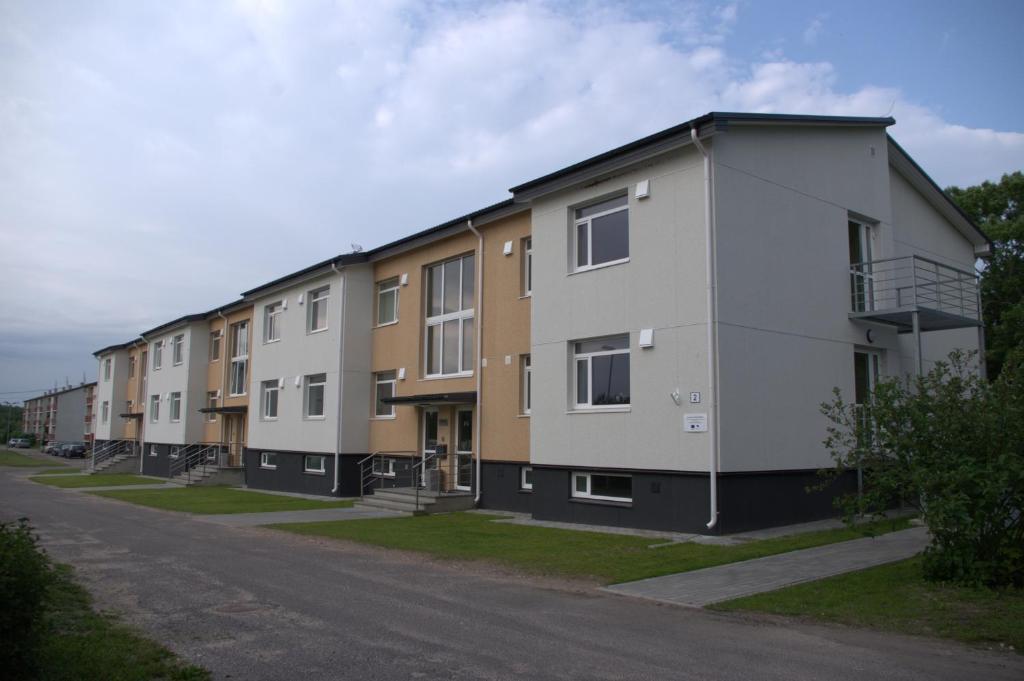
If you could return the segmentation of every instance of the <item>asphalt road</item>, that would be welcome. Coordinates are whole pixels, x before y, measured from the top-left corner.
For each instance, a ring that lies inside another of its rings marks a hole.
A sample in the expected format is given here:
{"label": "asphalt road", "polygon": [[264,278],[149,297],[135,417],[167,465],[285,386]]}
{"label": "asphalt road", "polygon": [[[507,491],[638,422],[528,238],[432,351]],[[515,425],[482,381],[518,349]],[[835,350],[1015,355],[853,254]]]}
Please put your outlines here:
{"label": "asphalt road", "polygon": [[862,680],[1024,679],[1024,656],[971,649],[950,643],[847,629],[742,617],[662,605],[597,592],[586,587],[496,573],[475,566],[452,565],[402,553],[293,536],[264,529],[226,526],[27,482],[24,472],[0,471],[0,519],[28,516],[43,536],[46,548],[57,560],[72,563],[101,608],[114,610],[188,659],[209,668],[219,679],[613,679]]}

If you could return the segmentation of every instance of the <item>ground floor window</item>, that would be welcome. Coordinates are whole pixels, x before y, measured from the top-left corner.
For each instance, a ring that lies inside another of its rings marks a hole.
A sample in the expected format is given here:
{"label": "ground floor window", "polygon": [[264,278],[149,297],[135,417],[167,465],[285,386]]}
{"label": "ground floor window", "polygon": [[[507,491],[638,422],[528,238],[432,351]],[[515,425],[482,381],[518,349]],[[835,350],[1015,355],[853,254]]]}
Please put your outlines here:
{"label": "ground floor window", "polygon": [[325,473],[325,456],[321,455],[306,455],[304,458],[304,472],[321,473]]}
{"label": "ground floor window", "polygon": [[528,466],[524,466],[520,468],[520,488],[523,490],[533,490],[532,467]]}
{"label": "ground floor window", "polygon": [[632,502],[632,476],[619,474],[604,474],[579,472],[572,475],[572,497],[627,502]]}
{"label": "ground floor window", "polygon": [[384,458],[378,457],[373,459],[373,474],[383,477],[395,477],[395,459],[391,458]]}
{"label": "ground floor window", "polygon": [[154,457],[159,455],[158,454],[158,450],[156,446],[151,446],[149,455]]}
{"label": "ground floor window", "polygon": [[260,460],[260,467],[273,470],[277,468],[277,454],[270,452],[262,452]]}

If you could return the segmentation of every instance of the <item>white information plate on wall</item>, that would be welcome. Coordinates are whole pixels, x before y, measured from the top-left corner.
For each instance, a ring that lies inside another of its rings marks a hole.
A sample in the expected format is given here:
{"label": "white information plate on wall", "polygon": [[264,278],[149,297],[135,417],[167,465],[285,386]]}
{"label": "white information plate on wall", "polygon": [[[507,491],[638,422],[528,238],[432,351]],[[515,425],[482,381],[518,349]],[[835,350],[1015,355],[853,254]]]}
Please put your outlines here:
{"label": "white information plate on wall", "polygon": [[707,432],[707,413],[688,413],[684,415],[684,428],[686,432]]}

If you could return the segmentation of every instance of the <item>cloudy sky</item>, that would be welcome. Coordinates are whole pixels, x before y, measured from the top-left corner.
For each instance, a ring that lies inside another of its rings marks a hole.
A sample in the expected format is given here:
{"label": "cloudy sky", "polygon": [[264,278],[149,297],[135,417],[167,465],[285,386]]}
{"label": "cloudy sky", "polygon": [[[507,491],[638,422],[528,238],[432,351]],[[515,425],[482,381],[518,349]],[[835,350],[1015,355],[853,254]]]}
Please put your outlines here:
{"label": "cloudy sky", "polygon": [[260,283],[362,244],[366,249],[507,197],[507,187],[711,110],[894,116],[898,122],[890,131],[940,184],[972,184],[1024,167],[1024,94],[1022,83],[1024,2],[761,2],[455,2],[247,0],[101,1],[0,0],[0,402],[97,372],[91,351],[183,314],[209,309]]}

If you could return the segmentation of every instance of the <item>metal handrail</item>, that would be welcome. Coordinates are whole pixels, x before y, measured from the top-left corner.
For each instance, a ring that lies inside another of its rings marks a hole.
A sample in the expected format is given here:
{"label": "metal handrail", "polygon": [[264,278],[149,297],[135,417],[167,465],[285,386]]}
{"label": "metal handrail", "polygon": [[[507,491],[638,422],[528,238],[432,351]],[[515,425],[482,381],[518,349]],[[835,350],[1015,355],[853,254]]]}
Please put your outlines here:
{"label": "metal handrail", "polygon": [[127,450],[134,450],[134,440],[120,439],[122,440],[111,440],[104,443],[98,447],[93,446],[91,454],[90,471],[94,472],[97,464],[101,463]]}
{"label": "metal handrail", "polygon": [[849,265],[851,285],[851,308],[854,313],[876,312],[924,308],[977,321],[981,318],[980,289],[977,274],[916,255],[853,263]]}
{"label": "metal handrail", "polygon": [[194,443],[186,446],[176,448],[168,468],[168,478],[171,479],[183,473],[187,475],[187,482],[191,482],[191,473],[194,468],[202,466],[204,474],[211,452],[219,453],[221,445],[218,443],[214,444],[204,443]]}
{"label": "metal handrail", "polygon": [[[360,471],[360,496],[364,497],[367,489],[371,487],[373,477],[378,478],[379,482],[378,489],[383,489],[386,478],[397,483],[408,474],[409,486],[415,490],[415,509],[420,510],[419,491],[424,479],[427,464],[439,458],[437,453],[426,454],[410,451],[377,451],[359,460],[358,464]],[[411,460],[408,472],[396,472],[394,477],[373,473],[373,464],[376,459],[382,459],[389,457],[398,456],[407,457]]]}
{"label": "metal handrail", "polygon": [[383,488],[385,479],[390,477],[373,472],[373,464],[375,459],[380,458],[382,459],[389,456],[398,456],[407,457],[411,459],[417,455],[416,452],[404,450],[400,451],[394,451],[378,450],[358,461],[358,465],[360,472],[360,498],[364,496],[369,484],[375,476],[379,479],[379,488]]}

